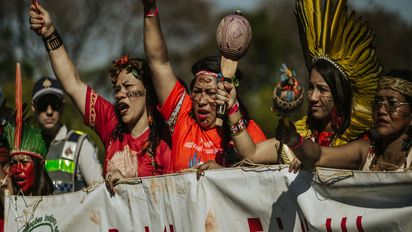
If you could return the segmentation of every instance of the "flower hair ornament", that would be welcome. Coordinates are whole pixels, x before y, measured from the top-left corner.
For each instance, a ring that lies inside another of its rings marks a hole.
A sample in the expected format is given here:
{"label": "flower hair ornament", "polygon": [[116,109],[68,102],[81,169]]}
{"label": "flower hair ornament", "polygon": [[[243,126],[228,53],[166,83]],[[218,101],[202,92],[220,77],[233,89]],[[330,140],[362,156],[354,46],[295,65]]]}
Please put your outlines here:
{"label": "flower hair ornament", "polygon": [[41,130],[30,125],[23,120],[23,114],[22,91],[22,81],[21,76],[20,65],[21,64],[17,63],[16,68],[16,91],[15,95],[16,109],[15,125],[8,123],[4,128],[5,136],[9,146],[11,156],[22,154],[29,155],[29,156],[43,160],[48,150],[47,146],[41,134]]}
{"label": "flower hair ornament", "polygon": [[[309,71],[316,60],[324,60],[330,63],[340,71],[352,85],[353,93],[350,120],[350,125],[339,138],[336,138],[331,145],[337,145],[344,144],[356,138],[364,132],[368,130],[373,123],[372,118],[371,102],[376,92],[378,81],[383,69],[376,55],[375,49],[372,44],[375,37],[367,22],[363,22],[360,18],[355,18],[354,12],[348,12],[346,4],[347,0],[296,0],[296,7],[295,14],[297,19],[298,27],[306,64]],[[307,127],[306,116],[295,123],[298,132],[305,137],[311,136],[311,133]]]}
{"label": "flower hair ornament", "polygon": [[134,77],[140,80],[142,80],[144,75],[149,72],[146,66],[146,62],[142,59],[129,59],[128,55],[125,55],[112,62],[112,64],[109,73],[110,71],[111,81],[113,85],[114,85],[120,72],[125,69],[128,73],[132,73]]}

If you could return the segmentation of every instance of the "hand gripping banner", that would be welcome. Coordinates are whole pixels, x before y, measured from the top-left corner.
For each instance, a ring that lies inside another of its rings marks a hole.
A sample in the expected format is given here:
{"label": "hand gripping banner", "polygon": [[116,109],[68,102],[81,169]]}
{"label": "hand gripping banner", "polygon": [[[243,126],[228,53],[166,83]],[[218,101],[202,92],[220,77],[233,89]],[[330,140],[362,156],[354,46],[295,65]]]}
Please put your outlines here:
{"label": "hand gripping banner", "polygon": [[273,231],[412,231],[412,172],[368,172],[325,169],[319,169],[314,172],[302,171],[297,174],[289,173],[286,166],[261,166],[263,167],[209,170],[197,181],[195,173],[190,173],[126,180],[117,186],[117,193],[112,199],[102,183],[77,192],[53,196],[36,197],[7,195],[5,201],[5,231],[89,231],[118,232],[131,231],[154,232],[191,232],[204,231],[208,232],[227,231],[246,232]]}

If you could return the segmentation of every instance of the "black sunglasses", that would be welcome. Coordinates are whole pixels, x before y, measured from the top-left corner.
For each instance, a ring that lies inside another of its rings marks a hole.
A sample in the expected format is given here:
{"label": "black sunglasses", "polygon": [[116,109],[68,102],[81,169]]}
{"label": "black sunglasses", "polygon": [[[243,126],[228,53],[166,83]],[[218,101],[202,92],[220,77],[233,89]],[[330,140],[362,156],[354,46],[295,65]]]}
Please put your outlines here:
{"label": "black sunglasses", "polygon": [[48,106],[50,105],[53,111],[60,111],[61,109],[62,104],[60,100],[57,98],[48,98],[44,99],[41,99],[37,102],[36,107],[36,109],[40,112],[48,111],[47,110]]}

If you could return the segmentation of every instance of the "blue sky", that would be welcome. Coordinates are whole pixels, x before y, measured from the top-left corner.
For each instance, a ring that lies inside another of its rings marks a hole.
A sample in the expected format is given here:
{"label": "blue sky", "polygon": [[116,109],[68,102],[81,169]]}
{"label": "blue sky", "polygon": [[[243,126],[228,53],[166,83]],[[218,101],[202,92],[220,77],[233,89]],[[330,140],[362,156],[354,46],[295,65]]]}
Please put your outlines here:
{"label": "blue sky", "polygon": [[[386,10],[400,14],[403,19],[407,22],[412,25],[412,0],[348,0],[348,3],[354,6],[355,10],[357,9],[361,9],[363,10],[368,9],[372,11],[378,8],[382,8]],[[219,8],[223,10],[239,8],[252,10],[257,8],[262,3],[266,1],[277,1],[275,0],[208,0],[220,6]]]}

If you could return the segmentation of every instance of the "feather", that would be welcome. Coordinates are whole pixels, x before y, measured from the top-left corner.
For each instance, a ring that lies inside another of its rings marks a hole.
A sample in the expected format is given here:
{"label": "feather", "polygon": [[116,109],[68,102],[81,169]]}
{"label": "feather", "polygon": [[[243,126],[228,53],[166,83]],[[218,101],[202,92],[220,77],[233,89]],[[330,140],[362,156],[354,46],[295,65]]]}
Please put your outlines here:
{"label": "feather", "polygon": [[[303,49],[306,65],[309,71],[314,61],[318,59],[324,59],[331,63],[345,75],[352,86],[353,92],[351,122],[348,128],[340,138],[336,139],[334,145],[338,144],[342,144],[357,137],[362,132],[368,129],[372,122],[370,102],[376,91],[379,78],[383,70],[382,66],[377,57],[373,43],[375,37],[373,32],[369,25],[360,18],[355,17],[355,13],[347,9],[347,0],[296,0],[296,4],[295,15],[297,20],[300,39]],[[306,130],[300,120],[297,128],[301,134]]]}
{"label": "feather", "polygon": [[16,89],[15,94],[16,114],[16,118],[15,120],[16,124],[14,144],[15,149],[18,150],[20,149],[21,138],[22,132],[22,87],[21,70],[20,63],[16,63]]}

